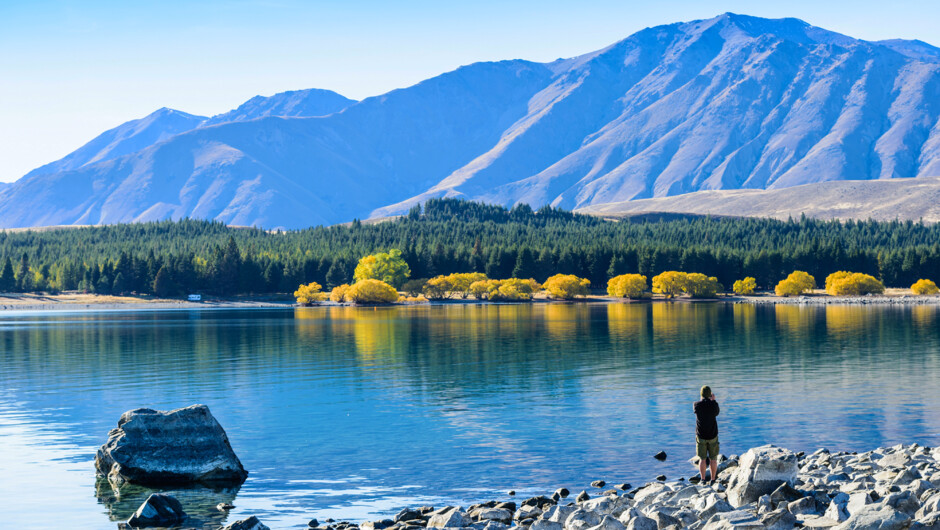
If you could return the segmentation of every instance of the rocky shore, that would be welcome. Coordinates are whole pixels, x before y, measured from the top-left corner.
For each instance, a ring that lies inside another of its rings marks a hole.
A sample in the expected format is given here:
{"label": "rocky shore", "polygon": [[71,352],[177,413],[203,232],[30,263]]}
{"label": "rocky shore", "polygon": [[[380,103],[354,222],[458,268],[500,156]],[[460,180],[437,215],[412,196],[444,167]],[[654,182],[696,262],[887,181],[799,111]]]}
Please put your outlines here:
{"label": "rocky shore", "polygon": [[[828,528],[839,530],[914,530],[940,528],[940,450],[914,445],[881,448],[863,453],[831,453],[823,448],[809,455],[771,446],[755,447],[739,457],[722,458],[716,484],[698,484],[696,478],[673,481],[658,480],[634,489],[624,484],[593,497],[585,490],[569,501],[569,492],[562,488],[550,496],[539,496],[516,502],[488,502],[467,506],[404,508],[392,519],[360,523],[310,520],[310,527],[320,530],[422,530],[431,529],[508,530],[511,526],[524,530],[690,530]],[[604,482],[598,480],[591,485],[603,488]]]}
{"label": "rocky shore", "polygon": [[866,296],[835,296],[823,295],[817,296],[780,297],[773,296],[763,297],[739,297],[732,300],[735,304],[781,305],[878,305],[899,306],[940,305],[940,296],[909,296],[905,295],[895,296],[870,295]]}

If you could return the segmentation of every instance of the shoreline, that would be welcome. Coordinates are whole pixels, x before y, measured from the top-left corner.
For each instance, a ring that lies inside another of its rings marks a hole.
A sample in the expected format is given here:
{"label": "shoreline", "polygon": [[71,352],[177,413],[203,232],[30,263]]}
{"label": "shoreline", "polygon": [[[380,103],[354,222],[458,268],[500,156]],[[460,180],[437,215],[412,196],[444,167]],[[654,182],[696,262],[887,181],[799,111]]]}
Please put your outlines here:
{"label": "shoreline", "polygon": [[[160,299],[142,296],[118,296],[70,293],[54,295],[28,293],[12,295],[0,295],[0,312],[49,311],[164,310],[219,309],[282,309],[303,307],[287,296],[269,296],[208,299],[198,302],[173,299]],[[811,294],[794,297],[780,297],[772,295],[745,296],[727,295],[709,299],[676,298],[672,299],[658,298],[632,300],[596,295],[570,300],[556,300],[540,297],[528,301],[514,302],[461,299],[432,300],[427,302],[383,304],[387,307],[437,305],[546,304],[623,303],[632,304],[655,303],[718,303],[764,305],[824,306],[831,305],[868,306],[918,306],[929,305],[940,306],[940,295],[922,295],[900,294],[857,296],[831,296],[823,294]],[[323,302],[308,307],[328,307],[333,306],[360,307],[354,304]]]}
{"label": "shoreline", "polygon": [[392,519],[358,522],[326,520],[322,525],[314,518],[308,526],[316,530],[412,530],[460,528],[466,530],[691,530],[823,528],[846,530],[877,528],[892,530],[940,528],[940,449],[913,444],[878,448],[865,452],[831,452],[824,448],[807,455],[771,445],[750,449],[742,455],[719,456],[717,482],[708,485],[699,483],[695,459],[690,460],[690,476],[668,481],[664,475],[635,489],[629,484],[610,485],[599,479],[577,493],[562,487],[550,494],[509,501],[490,500],[468,506],[424,507],[405,507]]}

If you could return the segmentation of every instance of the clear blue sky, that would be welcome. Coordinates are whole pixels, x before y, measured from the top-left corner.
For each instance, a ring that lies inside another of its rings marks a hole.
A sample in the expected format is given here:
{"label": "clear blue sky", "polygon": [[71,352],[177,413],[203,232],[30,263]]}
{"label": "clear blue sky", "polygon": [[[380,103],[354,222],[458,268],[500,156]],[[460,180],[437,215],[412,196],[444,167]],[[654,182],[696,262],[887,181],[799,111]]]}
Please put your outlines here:
{"label": "clear blue sky", "polygon": [[940,1],[795,0],[771,2],[688,0],[677,1],[583,0],[562,2],[553,0],[394,1],[238,0],[130,0],[112,1],[0,0],[0,181],[12,181],[35,167],[65,155],[102,131],[165,106],[196,114],[210,115],[226,111],[255,95],[312,87],[331,89],[356,99],[376,95],[476,61],[519,58],[542,61],[582,54],[606,46],[648,26],[711,17],[727,11],[775,18],[789,16],[862,39],[915,38],[940,46]]}

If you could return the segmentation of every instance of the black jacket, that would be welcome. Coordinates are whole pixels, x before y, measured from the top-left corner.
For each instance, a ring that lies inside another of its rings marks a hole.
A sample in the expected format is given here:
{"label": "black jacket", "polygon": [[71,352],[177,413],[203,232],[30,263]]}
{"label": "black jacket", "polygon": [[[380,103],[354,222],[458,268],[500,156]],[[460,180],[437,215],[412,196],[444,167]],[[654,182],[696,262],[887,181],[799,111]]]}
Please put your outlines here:
{"label": "black jacket", "polygon": [[716,418],[720,411],[719,403],[710,399],[704,399],[694,403],[693,409],[696,416],[696,436],[703,440],[715,439],[718,435],[718,427]]}

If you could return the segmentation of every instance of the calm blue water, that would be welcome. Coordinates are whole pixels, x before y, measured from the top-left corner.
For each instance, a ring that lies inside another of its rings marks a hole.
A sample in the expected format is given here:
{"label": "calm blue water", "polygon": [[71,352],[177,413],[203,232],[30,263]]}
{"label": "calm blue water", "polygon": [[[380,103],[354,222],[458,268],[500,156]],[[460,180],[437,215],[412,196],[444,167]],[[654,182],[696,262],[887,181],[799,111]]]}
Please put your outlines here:
{"label": "calm blue water", "polygon": [[[224,521],[210,506],[224,500],[237,505],[227,521],[255,513],[272,528],[304,527],[310,517],[360,520],[394,512],[406,505],[466,503],[504,496],[509,488],[525,494],[547,493],[563,485],[577,492],[594,479],[638,484],[660,474],[690,476],[694,421],[691,405],[701,384],[710,384],[720,399],[722,451],[730,455],[769,441],[795,450],[830,449],[857,450],[904,441],[940,446],[940,333],[936,307],[764,307],[710,303],[455,305],[371,309],[334,307],[304,309],[0,314],[0,512],[11,527],[53,526],[66,520],[75,528],[110,528],[133,512],[150,491],[132,487],[117,491],[94,477],[93,456],[123,411],[141,406],[168,409],[205,402],[225,428],[250,477],[238,491],[175,490],[190,514],[212,524]],[[661,448],[670,455],[664,464],[651,458]]]}

